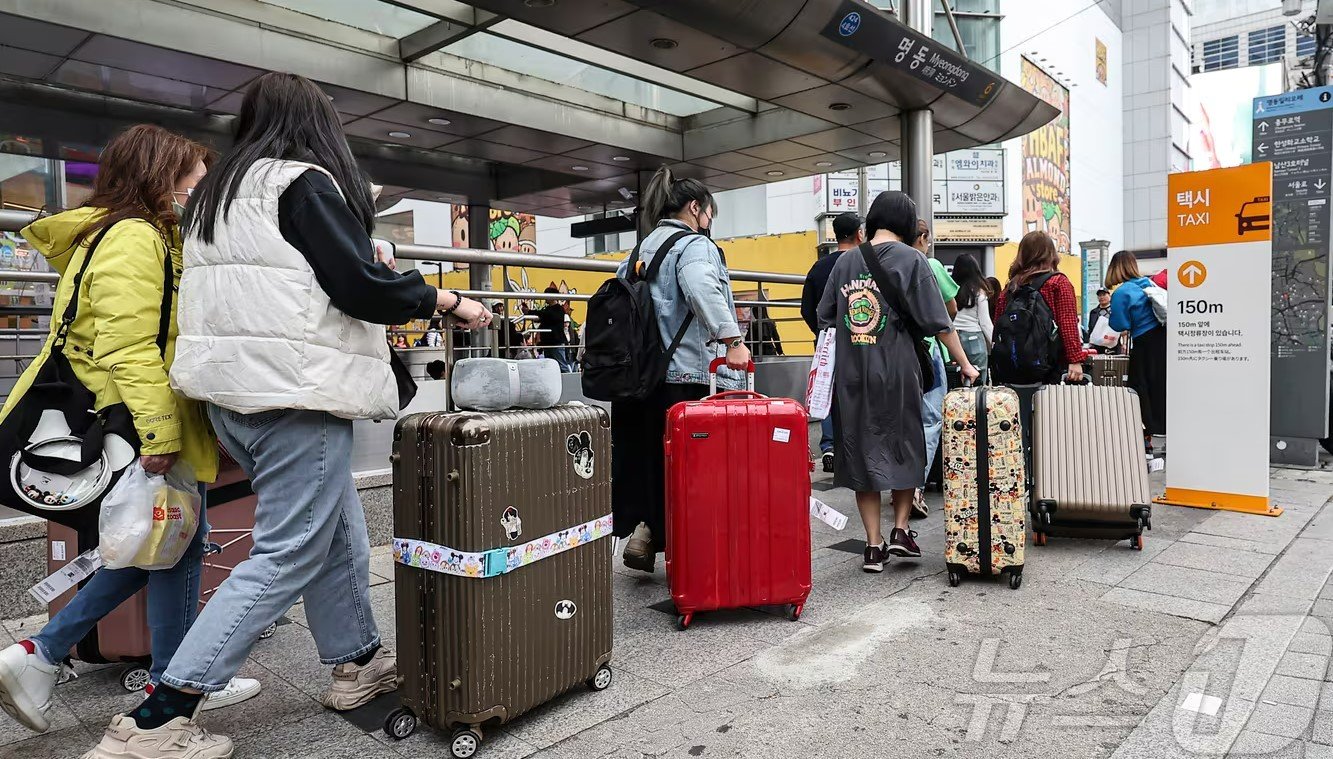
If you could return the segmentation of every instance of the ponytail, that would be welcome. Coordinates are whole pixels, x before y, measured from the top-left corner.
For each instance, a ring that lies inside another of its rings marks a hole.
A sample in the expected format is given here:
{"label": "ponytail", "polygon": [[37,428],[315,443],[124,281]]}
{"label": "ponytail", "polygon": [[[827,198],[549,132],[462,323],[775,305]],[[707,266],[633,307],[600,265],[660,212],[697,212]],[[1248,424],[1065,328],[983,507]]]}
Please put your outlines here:
{"label": "ponytail", "polygon": [[691,178],[675,179],[669,167],[663,165],[652,177],[643,191],[639,207],[639,232],[641,237],[646,235],[664,219],[677,214],[691,202],[698,202],[701,207],[716,210],[716,203],[711,193],[703,183]]}

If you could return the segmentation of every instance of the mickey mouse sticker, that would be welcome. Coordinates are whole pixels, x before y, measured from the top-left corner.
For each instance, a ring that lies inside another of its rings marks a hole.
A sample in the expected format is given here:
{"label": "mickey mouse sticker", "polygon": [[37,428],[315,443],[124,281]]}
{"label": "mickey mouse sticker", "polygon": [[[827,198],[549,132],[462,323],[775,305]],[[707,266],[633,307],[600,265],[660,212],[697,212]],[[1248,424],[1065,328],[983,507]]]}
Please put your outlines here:
{"label": "mickey mouse sticker", "polygon": [[583,479],[591,479],[594,474],[594,453],[590,433],[585,430],[577,434],[569,436],[567,440],[567,449],[573,460],[574,472]]}

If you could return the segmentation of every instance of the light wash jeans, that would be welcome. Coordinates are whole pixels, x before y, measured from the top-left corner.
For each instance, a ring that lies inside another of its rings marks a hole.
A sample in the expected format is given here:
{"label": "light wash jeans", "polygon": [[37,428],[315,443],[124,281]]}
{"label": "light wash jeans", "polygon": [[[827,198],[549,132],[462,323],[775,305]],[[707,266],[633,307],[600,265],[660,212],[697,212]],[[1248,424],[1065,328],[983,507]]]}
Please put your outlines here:
{"label": "light wash jeans", "polygon": [[922,400],[922,417],[926,448],[924,481],[929,479],[931,465],[940,443],[943,422],[942,409],[944,398],[947,393],[947,382],[943,360],[938,349],[931,351],[935,375],[937,379],[935,388],[925,393]]}
{"label": "light wash jeans", "polygon": [[985,335],[980,332],[960,332],[959,336],[962,347],[969,360],[979,372],[979,377],[976,384],[986,384],[988,380],[988,359],[989,353],[986,343]]}
{"label": "light wash jeans", "polygon": [[369,597],[369,538],[363,510],[351,474],[352,422],[321,412],[283,410],[244,415],[210,406],[210,417],[221,442],[251,480],[258,498],[253,549],[248,559],[238,565],[208,603],[178,649],[161,680],[170,686],[212,692],[222,689],[237,672],[261,633],[303,596],[310,629],[322,663],[334,665],[353,660],[380,644]]}
{"label": "light wash jeans", "polygon": [[[197,614],[205,540],[208,532],[205,515],[202,511],[194,540],[178,563],[170,569],[154,571],[132,568],[98,570],[66,606],[56,613],[40,633],[30,638],[47,661],[56,662],[67,656],[73,647],[89,633],[101,619],[144,588],[148,588],[147,613],[151,642],[150,676],[153,683],[158,682]],[[200,486],[201,496],[206,492],[206,486]]]}

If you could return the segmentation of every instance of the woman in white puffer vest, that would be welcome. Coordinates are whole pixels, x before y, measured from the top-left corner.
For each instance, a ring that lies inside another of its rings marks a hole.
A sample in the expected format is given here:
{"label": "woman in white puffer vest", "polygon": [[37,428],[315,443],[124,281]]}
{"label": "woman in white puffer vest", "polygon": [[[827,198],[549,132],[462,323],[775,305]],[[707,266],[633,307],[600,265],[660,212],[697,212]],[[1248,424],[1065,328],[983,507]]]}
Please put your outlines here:
{"label": "woman in white puffer vest", "polygon": [[[401,276],[376,260],[370,235],[375,215],[369,182],[358,170],[328,98],[312,81],[275,72],[261,77],[247,90],[237,122],[235,146],[194,193],[187,211],[179,315],[180,331],[171,378],[180,393],[209,403],[209,415],[220,440],[251,479],[257,495],[253,551],[217,590],[178,649],[154,693],[128,716],[115,718],[93,756],[231,757],[231,739],[203,731],[192,719],[203,694],[223,688],[241,666],[261,632],[302,598],[321,662],[333,666],[333,684],[322,700],[329,709],[350,710],[397,686],[396,659],[381,645],[369,598],[369,539],[363,510],[351,475],[352,419],[395,419],[400,404],[383,325],[430,317],[439,310],[469,329],[487,325],[492,317],[482,304],[427,285],[416,271]],[[159,753],[167,745],[182,746],[181,753]]]}

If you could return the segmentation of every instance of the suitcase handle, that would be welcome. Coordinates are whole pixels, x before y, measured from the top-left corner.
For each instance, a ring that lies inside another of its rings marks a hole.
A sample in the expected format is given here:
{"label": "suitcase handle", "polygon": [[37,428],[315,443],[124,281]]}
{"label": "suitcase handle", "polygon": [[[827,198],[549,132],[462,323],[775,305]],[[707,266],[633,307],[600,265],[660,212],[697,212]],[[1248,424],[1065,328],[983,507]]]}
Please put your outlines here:
{"label": "suitcase handle", "polygon": [[[710,396],[717,394],[717,384],[716,382],[718,369],[725,365],[726,362],[724,357],[719,357],[712,360],[709,367]],[[755,364],[753,360],[750,360],[747,365],[747,390],[753,392],[755,388]]]}
{"label": "suitcase handle", "polygon": [[767,396],[748,390],[743,391],[739,390],[733,390],[709,395],[704,399],[709,401],[718,400],[741,399],[765,399]]}

